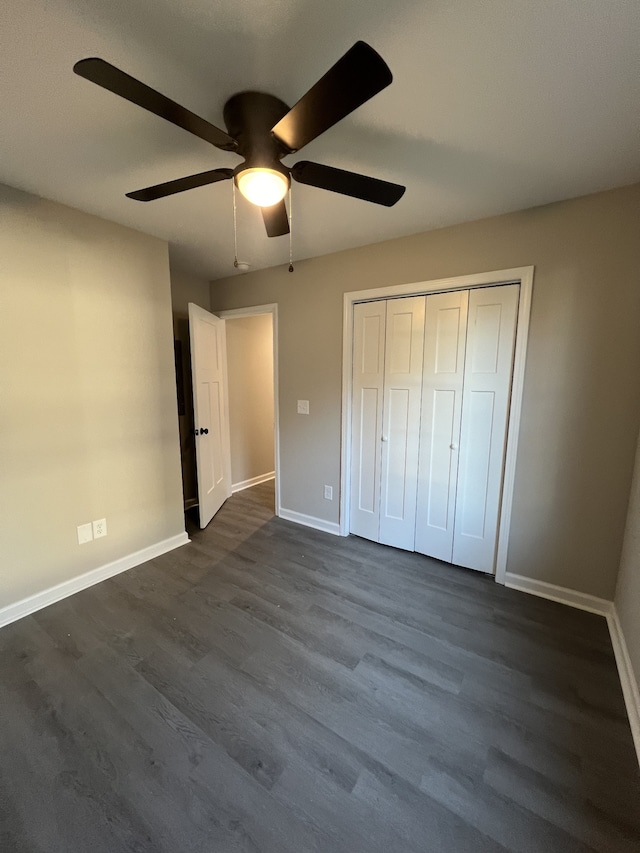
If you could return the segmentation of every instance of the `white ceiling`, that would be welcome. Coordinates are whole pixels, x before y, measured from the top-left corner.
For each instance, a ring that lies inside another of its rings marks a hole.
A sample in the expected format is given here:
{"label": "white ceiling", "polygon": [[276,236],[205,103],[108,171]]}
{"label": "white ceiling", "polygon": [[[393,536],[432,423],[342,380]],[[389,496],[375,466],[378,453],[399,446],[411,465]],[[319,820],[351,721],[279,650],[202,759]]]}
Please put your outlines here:
{"label": "white ceiling", "polygon": [[[309,159],[408,185],[406,195],[391,210],[294,183],[294,256],[303,258],[640,181],[640,1],[632,0],[363,0],[10,0],[0,4],[0,181],[169,240],[174,263],[213,279],[233,272],[231,181],[144,204],[125,198],[125,192],[208,169],[238,165],[238,157],[220,150],[71,73],[75,60],[98,55],[223,128],[222,107],[229,95],[248,88],[271,92],[292,105],[358,38],[369,42],[389,64],[395,80],[388,88],[286,162]],[[239,257],[256,269],[288,262],[288,238],[267,238],[258,209],[239,200]]]}

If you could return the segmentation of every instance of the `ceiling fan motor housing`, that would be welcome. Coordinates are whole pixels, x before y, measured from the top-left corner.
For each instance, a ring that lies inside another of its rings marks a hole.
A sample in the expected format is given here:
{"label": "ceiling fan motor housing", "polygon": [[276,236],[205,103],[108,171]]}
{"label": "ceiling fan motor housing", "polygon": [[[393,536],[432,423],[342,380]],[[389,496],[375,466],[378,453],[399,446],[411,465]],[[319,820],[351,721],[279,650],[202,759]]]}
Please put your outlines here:
{"label": "ceiling fan motor housing", "polygon": [[232,96],[224,105],[223,116],[228,133],[237,141],[238,146],[236,152],[245,159],[234,171],[234,176],[249,168],[266,168],[276,170],[289,178],[290,170],[280,162],[281,158],[291,152],[270,130],[289,111],[289,107],[275,96],[261,92],[247,91]]}

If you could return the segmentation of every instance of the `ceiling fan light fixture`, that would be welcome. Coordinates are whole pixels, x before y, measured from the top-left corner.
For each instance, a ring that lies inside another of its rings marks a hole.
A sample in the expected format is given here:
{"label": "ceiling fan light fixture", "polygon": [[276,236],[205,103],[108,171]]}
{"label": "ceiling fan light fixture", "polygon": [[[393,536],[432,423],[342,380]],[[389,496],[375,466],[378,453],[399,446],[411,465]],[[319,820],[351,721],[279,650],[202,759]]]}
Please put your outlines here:
{"label": "ceiling fan light fixture", "polygon": [[381,205],[392,207],[402,196],[406,187],[360,174],[308,161],[299,161],[292,166],[283,164],[281,159],[296,152],[339,122],[391,83],[392,77],[389,67],[375,50],[363,41],[357,41],[291,108],[276,96],[261,91],[240,91],[227,99],[223,108],[224,131],[123,71],[98,57],[88,57],[75,63],[73,69],[76,74],[192,134],[219,149],[235,153],[243,160],[236,168],[218,168],[172,180],[126,194],[132,200],[147,202],[226,180],[233,179],[234,217],[236,188],[253,204],[260,207],[267,234],[271,238],[290,234],[291,198],[288,211],[285,198],[293,181]]}
{"label": "ceiling fan light fixture", "polygon": [[283,199],[288,191],[289,181],[286,175],[279,171],[269,168],[258,167],[245,169],[237,174],[236,181],[239,190],[248,201],[260,207],[269,207],[275,205]]}

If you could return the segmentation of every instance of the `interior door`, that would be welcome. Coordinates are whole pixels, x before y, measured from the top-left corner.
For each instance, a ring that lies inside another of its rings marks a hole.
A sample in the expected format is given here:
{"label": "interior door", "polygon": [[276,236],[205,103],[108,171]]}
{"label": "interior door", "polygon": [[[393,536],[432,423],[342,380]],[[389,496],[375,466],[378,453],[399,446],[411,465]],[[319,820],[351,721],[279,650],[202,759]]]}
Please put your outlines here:
{"label": "interior door", "polygon": [[381,469],[380,520],[379,542],[408,550],[414,550],[422,375],[424,331],[425,296],[394,299],[387,301],[386,324]]}
{"label": "interior door", "polygon": [[188,303],[193,385],[197,477],[200,527],[204,529],[231,493],[230,451],[225,329],[225,321],[211,314],[193,303]]}
{"label": "interior door", "polygon": [[501,495],[519,292],[519,285],[513,284],[474,290],[470,292],[460,443],[460,455],[456,501],[452,560],[454,564],[485,572],[493,572],[494,566]]}
{"label": "interior door", "polygon": [[418,488],[415,551],[449,562],[452,560],[456,492],[457,482],[469,291],[454,291],[426,296],[426,306],[420,450],[418,472]]}

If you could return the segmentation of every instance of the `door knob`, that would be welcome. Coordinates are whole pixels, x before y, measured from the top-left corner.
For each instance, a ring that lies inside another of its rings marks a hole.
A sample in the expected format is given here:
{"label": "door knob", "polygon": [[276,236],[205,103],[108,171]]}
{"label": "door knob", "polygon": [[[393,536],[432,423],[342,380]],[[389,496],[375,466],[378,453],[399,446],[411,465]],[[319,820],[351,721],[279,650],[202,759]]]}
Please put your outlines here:
{"label": "door knob", "polygon": [[457,448],[457,444],[453,443],[449,445],[451,450],[456,450]]}
{"label": "door knob", "polygon": [[381,441],[386,442],[388,441],[388,437],[384,435],[381,437]]}
{"label": "door knob", "polygon": [[200,434],[208,434],[208,428],[200,428]]}

